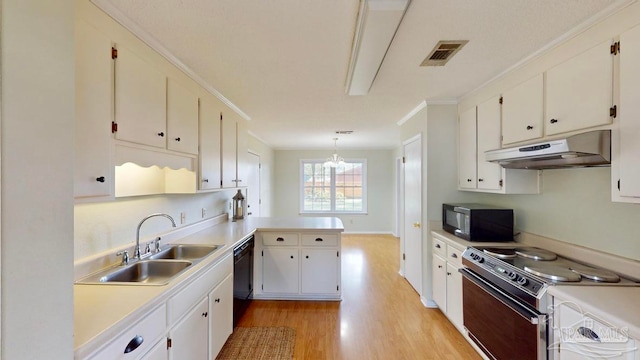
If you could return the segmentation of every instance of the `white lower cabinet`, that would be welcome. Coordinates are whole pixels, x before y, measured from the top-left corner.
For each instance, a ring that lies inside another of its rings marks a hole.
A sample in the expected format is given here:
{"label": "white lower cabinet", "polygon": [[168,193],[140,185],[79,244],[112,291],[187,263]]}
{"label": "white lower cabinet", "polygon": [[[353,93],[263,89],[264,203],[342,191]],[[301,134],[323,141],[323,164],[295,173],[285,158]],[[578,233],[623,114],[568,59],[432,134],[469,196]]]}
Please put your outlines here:
{"label": "white lower cabinet", "polygon": [[[195,279],[190,281],[164,303],[153,309],[99,350],[86,358],[100,360],[127,359],[166,360],[181,360],[214,359],[233,330],[233,257],[230,251]],[[86,357],[76,355],[78,360]]]}
{"label": "white lower cabinet", "polygon": [[214,359],[222,348],[227,339],[233,333],[233,275],[229,275],[216,287],[208,294],[209,306],[209,345],[210,359]]}
{"label": "white lower cabinet", "polygon": [[142,356],[141,360],[168,360],[167,342],[165,337],[161,339],[161,340],[157,342],[155,346],[153,346],[151,350]]}
{"label": "white lower cabinet", "polygon": [[341,295],[340,286],[340,233],[318,231],[311,233],[275,232],[257,232],[256,251],[260,258],[256,263],[256,281],[260,283],[254,287],[254,299],[312,299],[339,300]]}
{"label": "white lower cabinet", "polygon": [[169,331],[170,346],[169,349],[169,359],[174,360],[185,359],[196,360],[200,359],[205,360],[208,358],[208,351],[209,303],[207,298],[204,298],[175,326]]}
{"label": "white lower cabinet", "polygon": [[460,245],[455,244],[433,232],[432,233],[433,246],[432,269],[432,297],[434,301],[451,322],[461,331],[463,331],[462,287],[462,276],[458,270],[461,266],[461,255],[464,250]]}
{"label": "white lower cabinet", "polygon": [[104,348],[90,356],[88,358],[97,360],[102,359],[137,359],[153,346],[165,331],[166,321],[166,305],[162,304],[154,309],[126,330],[115,337],[115,339],[108,344]]}
{"label": "white lower cabinet", "polygon": [[554,340],[552,346],[554,360],[603,359],[626,360],[640,360],[640,352],[636,346],[640,345],[638,340],[628,337],[624,328],[620,329],[601,320],[583,313],[575,303],[558,303],[558,299],[554,299],[553,338]]}
{"label": "white lower cabinet", "polygon": [[297,294],[299,289],[298,287],[299,279],[299,270],[298,247],[294,248],[265,248],[262,252],[263,279],[262,288],[263,292],[270,293]]}
{"label": "white lower cabinet", "polygon": [[338,286],[338,263],[339,259],[337,251],[332,249],[309,249],[305,248],[300,251],[302,251],[301,262],[301,292],[305,294],[335,294],[339,291]]}

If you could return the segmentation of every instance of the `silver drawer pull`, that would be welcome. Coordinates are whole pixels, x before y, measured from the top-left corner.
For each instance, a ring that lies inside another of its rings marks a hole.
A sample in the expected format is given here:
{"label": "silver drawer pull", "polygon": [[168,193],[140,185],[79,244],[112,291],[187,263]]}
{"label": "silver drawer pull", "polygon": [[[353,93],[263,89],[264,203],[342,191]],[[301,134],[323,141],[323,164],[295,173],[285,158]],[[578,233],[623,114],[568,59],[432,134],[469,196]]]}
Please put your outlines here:
{"label": "silver drawer pull", "polygon": [[143,343],[144,339],[141,335],[137,335],[128,343],[124,351],[125,354],[129,353],[135,350]]}
{"label": "silver drawer pull", "polygon": [[584,336],[584,337],[594,341],[601,342],[601,341],[598,335],[592,330],[588,328],[584,327],[579,327],[577,331],[580,335]]}

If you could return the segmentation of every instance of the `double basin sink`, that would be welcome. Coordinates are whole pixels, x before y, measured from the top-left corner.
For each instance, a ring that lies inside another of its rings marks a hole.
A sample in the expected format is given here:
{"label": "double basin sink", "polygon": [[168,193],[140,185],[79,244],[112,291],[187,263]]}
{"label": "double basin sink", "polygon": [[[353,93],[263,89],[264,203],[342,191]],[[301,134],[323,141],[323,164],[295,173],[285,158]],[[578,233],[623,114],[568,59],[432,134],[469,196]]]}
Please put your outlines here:
{"label": "double basin sink", "polygon": [[218,250],[220,246],[212,245],[193,245],[182,244],[178,245],[172,245],[165,249],[147,256],[143,256],[143,259],[129,264],[105,269],[78,280],[76,284],[101,284],[124,285],[165,285],[172,279],[180,274],[191,266]]}

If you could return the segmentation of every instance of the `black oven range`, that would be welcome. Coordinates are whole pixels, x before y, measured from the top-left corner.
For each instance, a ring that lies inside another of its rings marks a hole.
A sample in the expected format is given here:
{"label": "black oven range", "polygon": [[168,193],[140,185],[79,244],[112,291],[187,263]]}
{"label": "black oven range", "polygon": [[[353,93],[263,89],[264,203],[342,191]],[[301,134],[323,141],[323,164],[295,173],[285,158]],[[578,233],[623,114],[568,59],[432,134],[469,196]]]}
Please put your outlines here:
{"label": "black oven range", "polygon": [[624,278],[609,270],[595,267],[568,259],[541,248],[520,245],[504,247],[490,247],[476,246],[467,248],[462,254],[463,302],[464,326],[470,337],[489,358],[501,360],[513,358],[539,360],[549,358],[547,346],[551,328],[547,323],[552,299],[547,294],[547,289],[552,286],[640,286],[640,283]]}

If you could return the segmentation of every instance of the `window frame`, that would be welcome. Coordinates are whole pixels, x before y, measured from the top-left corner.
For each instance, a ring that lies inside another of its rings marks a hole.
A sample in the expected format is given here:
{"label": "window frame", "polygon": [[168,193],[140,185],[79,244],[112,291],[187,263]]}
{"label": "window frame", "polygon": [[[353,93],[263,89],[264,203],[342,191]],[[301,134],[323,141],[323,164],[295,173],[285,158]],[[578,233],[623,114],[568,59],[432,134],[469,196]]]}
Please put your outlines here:
{"label": "window frame", "polygon": [[330,192],[331,196],[330,201],[331,210],[304,210],[305,200],[305,192],[304,169],[305,164],[313,163],[314,164],[323,164],[327,159],[301,159],[299,163],[299,214],[314,214],[337,215],[343,215],[347,214],[356,215],[365,215],[368,213],[367,204],[367,159],[353,158],[344,159],[345,163],[361,163],[362,165],[361,175],[362,187],[362,210],[355,211],[351,210],[347,211],[340,211],[336,210],[336,168],[330,168]]}

